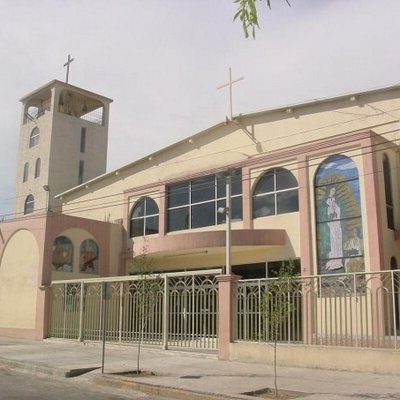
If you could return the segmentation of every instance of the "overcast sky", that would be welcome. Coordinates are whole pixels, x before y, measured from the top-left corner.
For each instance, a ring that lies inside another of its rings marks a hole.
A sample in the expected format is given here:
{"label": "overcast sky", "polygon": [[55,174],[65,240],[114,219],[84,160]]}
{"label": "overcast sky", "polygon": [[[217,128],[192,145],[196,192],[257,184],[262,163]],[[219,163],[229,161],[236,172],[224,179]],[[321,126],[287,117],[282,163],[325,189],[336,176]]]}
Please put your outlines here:
{"label": "overcast sky", "polygon": [[256,40],[244,38],[240,24],[231,22],[237,6],[230,0],[138,0],[44,1],[0,0],[1,10],[0,38],[1,104],[2,115],[1,130],[2,146],[0,176],[0,213],[9,212],[12,206],[20,117],[19,98],[51,80],[66,78],[63,65],[69,52],[75,60],[71,66],[70,83],[113,98],[109,134],[108,171],[195,133],[223,120],[228,113],[227,92],[215,88],[226,81],[230,65],[235,77],[244,75],[245,79],[234,86],[234,113],[244,113],[297,102],[375,88],[400,82],[400,53],[398,43],[400,36],[400,0],[291,0],[292,7],[288,7],[283,0],[272,0],[273,8],[270,12],[260,6],[261,30],[257,32]]}

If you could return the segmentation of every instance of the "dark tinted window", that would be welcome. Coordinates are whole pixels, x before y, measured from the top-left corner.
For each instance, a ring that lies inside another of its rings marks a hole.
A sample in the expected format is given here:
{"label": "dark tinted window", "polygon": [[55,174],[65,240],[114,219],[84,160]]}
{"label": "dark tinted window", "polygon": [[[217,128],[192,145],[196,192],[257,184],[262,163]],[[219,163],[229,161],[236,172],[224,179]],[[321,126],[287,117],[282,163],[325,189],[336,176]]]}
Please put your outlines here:
{"label": "dark tinted window", "polygon": [[189,196],[190,192],[189,187],[189,182],[185,182],[183,183],[176,184],[168,187],[168,207],[175,207],[188,204],[189,202]]}
{"label": "dark tinted window", "polygon": [[191,210],[192,212],[192,228],[197,228],[206,226],[215,225],[215,202],[209,202],[203,204],[193,205]]}
{"label": "dark tinted window", "polygon": [[168,231],[175,231],[180,230],[189,229],[189,207],[185,207],[181,208],[175,209],[168,211]]}
{"label": "dark tinted window", "polygon": [[193,180],[191,184],[192,203],[202,202],[204,201],[211,200],[215,198],[215,180],[214,176]]}

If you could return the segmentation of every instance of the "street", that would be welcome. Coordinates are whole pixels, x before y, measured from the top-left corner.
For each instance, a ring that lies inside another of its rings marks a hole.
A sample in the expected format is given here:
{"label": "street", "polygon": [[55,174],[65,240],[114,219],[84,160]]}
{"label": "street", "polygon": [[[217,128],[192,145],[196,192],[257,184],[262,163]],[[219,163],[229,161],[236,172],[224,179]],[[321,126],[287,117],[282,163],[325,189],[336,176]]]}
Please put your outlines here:
{"label": "street", "polygon": [[0,367],[0,399],[5,400],[79,400],[120,400],[124,399],[147,400],[161,400],[166,398],[150,395],[131,390],[127,391],[99,386],[92,385],[85,377],[73,378],[66,378],[62,379],[40,375],[40,376],[8,369]]}

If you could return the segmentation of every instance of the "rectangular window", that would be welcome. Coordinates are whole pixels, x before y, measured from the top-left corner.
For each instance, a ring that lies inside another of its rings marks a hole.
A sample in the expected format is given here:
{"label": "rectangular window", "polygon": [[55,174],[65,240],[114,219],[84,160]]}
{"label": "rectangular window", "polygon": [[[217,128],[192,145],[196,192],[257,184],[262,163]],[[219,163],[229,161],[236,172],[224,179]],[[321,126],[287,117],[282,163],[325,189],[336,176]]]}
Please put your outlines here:
{"label": "rectangular window", "polygon": [[82,184],[83,183],[84,171],[84,162],[85,161],[81,160],[80,159],[79,164],[78,180],[78,184]]}
{"label": "rectangular window", "polygon": [[82,127],[81,129],[80,146],[80,151],[81,153],[85,153],[86,139],[86,127]]}
{"label": "rectangular window", "polygon": [[267,263],[264,262],[260,263],[245,264],[237,265],[233,265],[232,267],[232,271],[233,273],[242,277],[242,279],[261,279],[266,278],[266,264]]}
{"label": "rectangular window", "polygon": [[[171,185],[167,188],[168,198],[168,209],[167,228],[169,232],[187,229],[192,229],[225,223],[225,214],[218,213],[218,208],[224,207],[226,200],[226,180],[225,176],[215,175],[199,178],[193,180]],[[232,181],[231,190],[232,211],[231,209],[232,220],[242,220],[242,177],[241,170],[239,169],[232,172],[231,174]]]}

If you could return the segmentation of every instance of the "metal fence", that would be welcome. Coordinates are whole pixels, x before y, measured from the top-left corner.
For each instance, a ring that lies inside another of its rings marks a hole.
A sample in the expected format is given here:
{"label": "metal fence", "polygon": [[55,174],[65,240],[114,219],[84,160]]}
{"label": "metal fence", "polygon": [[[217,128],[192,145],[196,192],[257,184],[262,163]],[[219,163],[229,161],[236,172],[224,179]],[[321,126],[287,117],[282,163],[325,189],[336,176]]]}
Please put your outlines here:
{"label": "metal fence", "polygon": [[49,336],[55,338],[97,341],[101,340],[104,328],[106,341],[112,342],[137,343],[140,339],[143,344],[158,345],[165,347],[172,346],[192,348],[217,349],[218,287],[215,276],[220,270],[200,271],[193,274],[176,273],[147,276],[137,276],[52,282],[51,313],[49,331]]}
{"label": "metal fence", "polygon": [[237,301],[237,340],[248,341],[275,341],[316,345],[368,347],[399,349],[400,335],[400,270],[371,273],[362,273],[340,274],[291,278],[290,281],[279,279],[242,280],[238,282]]}

